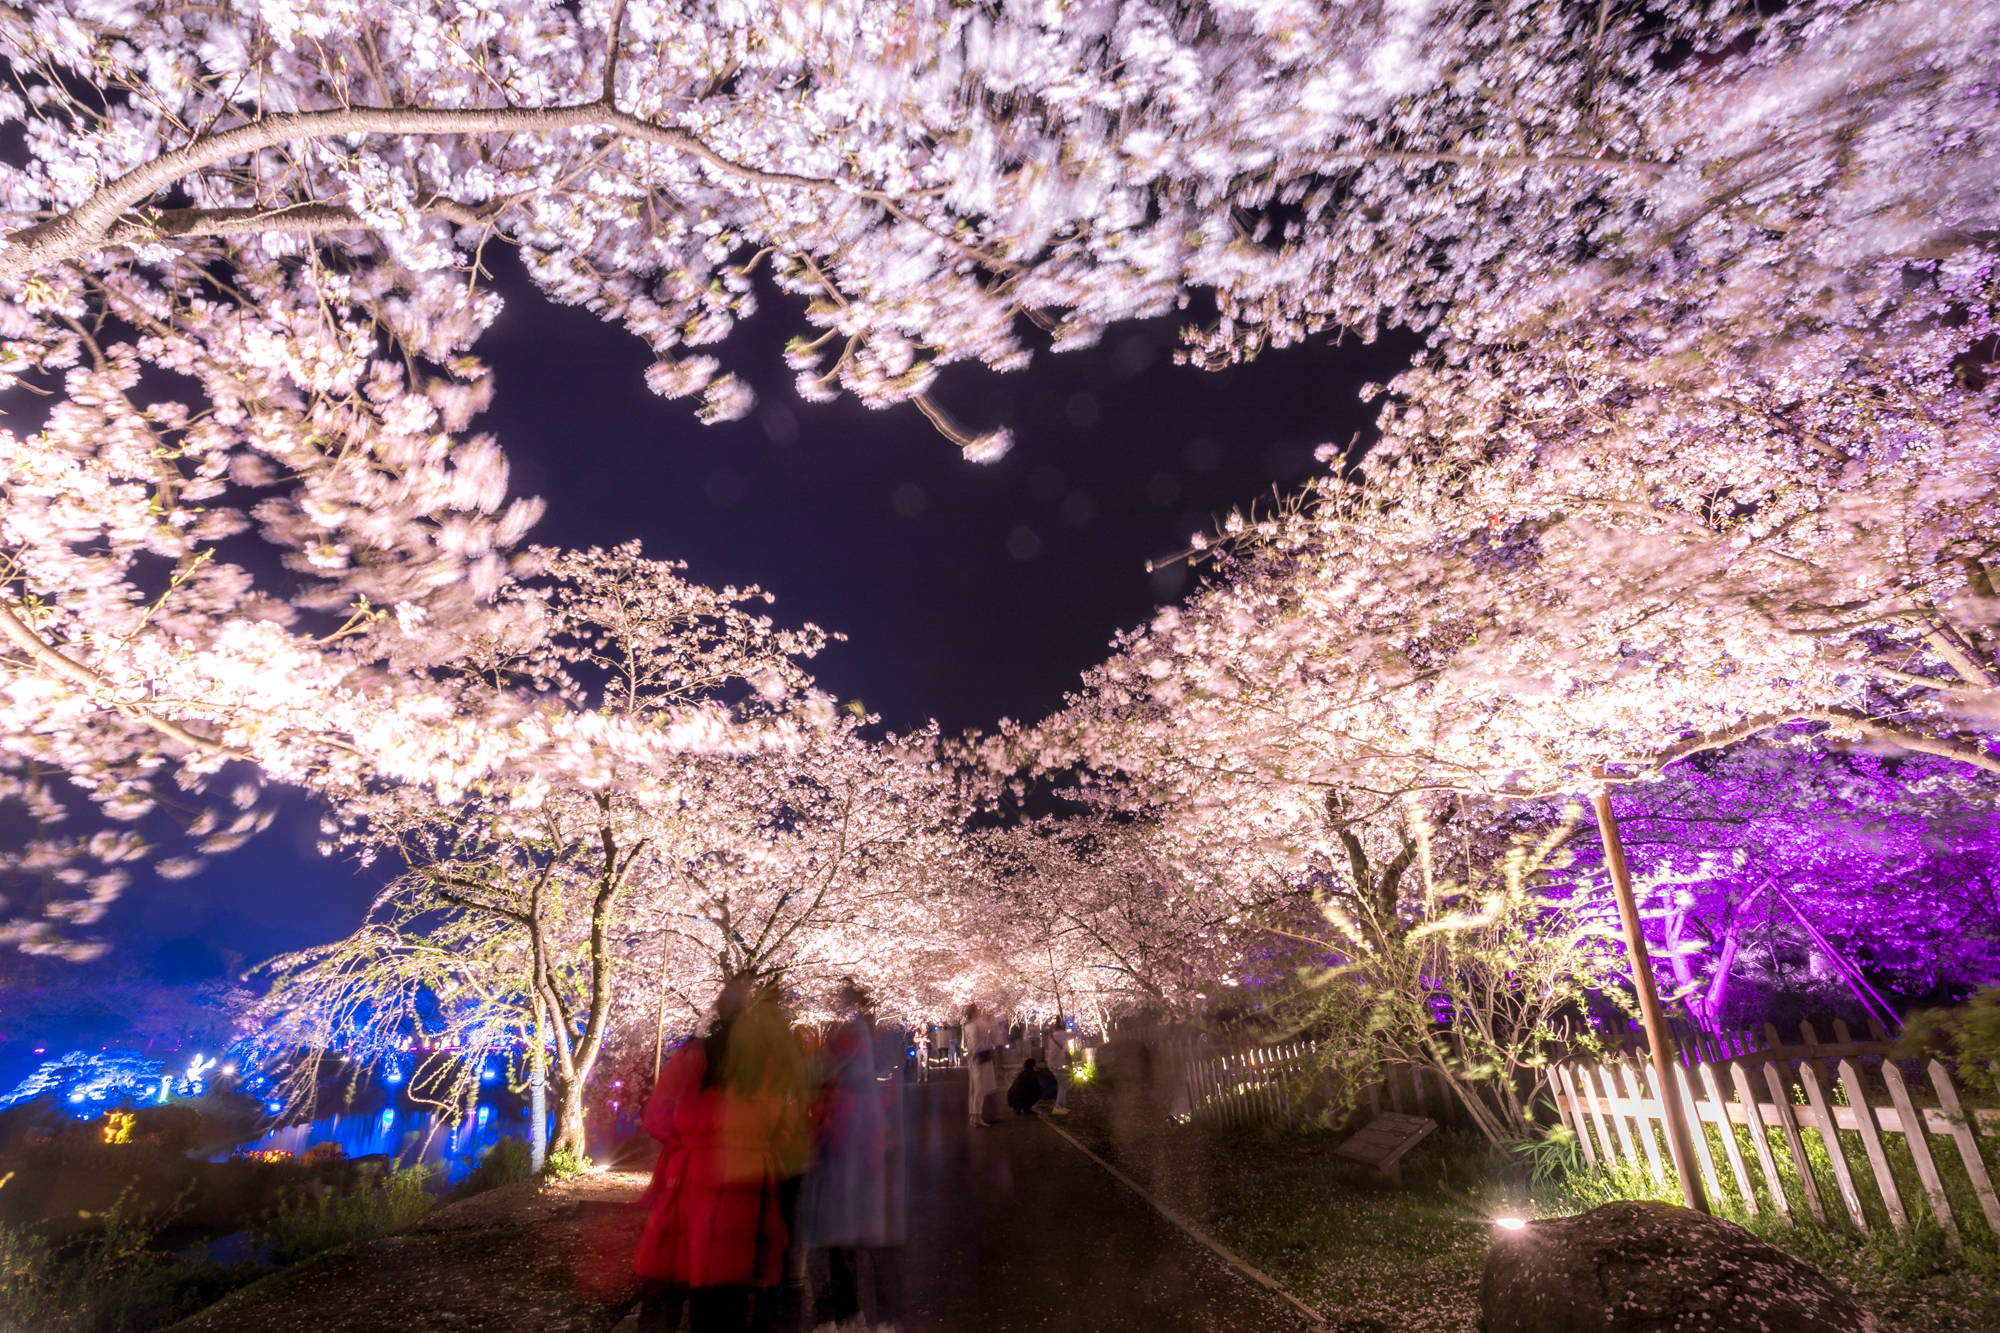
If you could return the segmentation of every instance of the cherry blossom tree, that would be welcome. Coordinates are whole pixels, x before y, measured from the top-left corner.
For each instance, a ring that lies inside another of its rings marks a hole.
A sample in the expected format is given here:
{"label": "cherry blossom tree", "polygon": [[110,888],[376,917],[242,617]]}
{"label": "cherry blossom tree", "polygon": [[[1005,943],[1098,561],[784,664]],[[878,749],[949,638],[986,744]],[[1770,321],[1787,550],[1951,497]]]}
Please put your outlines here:
{"label": "cherry blossom tree", "polygon": [[[476,281],[488,240],[521,243],[544,290],[624,322],[657,350],[656,389],[701,395],[711,418],[743,412],[748,392],[706,353],[753,306],[755,265],[806,302],[800,388],[941,410],[925,396],[938,367],[965,358],[1011,368],[1026,356],[1016,316],[1040,318],[1061,347],[1212,289],[1222,317],[1193,341],[1205,363],[1330,330],[1400,323],[1433,331],[1438,354],[1410,380],[1399,432],[1417,436],[1426,409],[1494,402],[1510,420],[1589,360],[1588,389],[1563,407],[1573,420],[1617,415],[1643,390],[1653,421],[1685,422],[1722,399],[1783,416],[1770,384],[1836,412],[1921,423],[1926,403],[1812,396],[1895,342],[1934,367],[1983,336],[1978,232],[1986,180],[1977,5],[1855,4],[1762,16],[1755,10],[1370,5],[1327,16],[1273,6],[962,8],[672,7],[615,0],[572,9],[497,7],[476,17],[370,4],[227,12],[163,1],[107,21],[83,5],[0,10],[0,41],[20,84],[0,111],[26,130],[27,160],[7,167],[0,277],[16,300],[2,355],[13,382],[62,384],[39,433],[6,436],[15,580],[1,623],[33,707],[17,732],[60,771],[88,770],[105,805],[137,799],[134,773],[240,755],[283,776],[345,759],[452,781],[470,765],[411,745],[410,707],[354,687],[450,657],[453,625],[493,589],[531,508],[506,505],[500,455],[461,433],[489,390],[468,350],[496,307]],[[214,544],[253,521],[319,589],[286,609]],[[1892,71],[1864,91],[1834,73],[1866,58]],[[1693,347],[1731,370],[1677,378]],[[1005,446],[946,425],[976,457]]]}
{"label": "cherry blossom tree", "polygon": [[[1692,1020],[1710,1029],[1756,1022],[1774,997],[1854,1003],[1894,1025],[1893,1001],[1875,988],[1885,982],[1913,995],[1944,986],[1974,988],[2000,975],[2000,898],[1996,898],[1994,788],[1948,763],[1921,757],[1836,750],[1804,738],[1749,743],[1677,763],[1656,783],[1627,787],[1614,796],[1634,874],[1650,888],[1648,925],[1662,977]],[[1576,866],[1588,872],[1596,863],[1593,847],[1577,846]]]}
{"label": "cherry blossom tree", "polygon": [[[1297,912],[1257,896],[1267,885],[1219,879],[1212,864],[1203,879],[1192,878],[1187,858],[1173,855],[1171,841],[1156,824],[1130,818],[1084,816],[1032,821],[984,834],[972,854],[976,891],[990,905],[975,925],[1041,1007],[1060,1013],[1108,1014],[1141,1010],[1184,1017],[1218,1005],[1260,964],[1268,980],[1275,918],[1295,919]],[[1297,907],[1298,893],[1279,886],[1277,895]]]}
{"label": "cherry blossom tree", "polygon": [[[25,157],[0,167],[0,375],[51,398],[1,437],[8,795],[48,809],[68,781],[114,815],[145,808],[161,780],[206,781],[233,759],[284,781],[408,777],[453,795],[538,742],[439,694],[439,675],[485,635],[533,505],[508,499],[503,455],[466,431],[491,389],[472,349],[497,307],[478,282],[486,244],[519,244],[542,290],[624,324],[658,353],[651,384],[720,420],[748,410],[749,392],[710,352],[755,305],[762,270],[806,326],[790,349],[804,395],[915,403],[977,459],[998,456],[1006,436],[962,431],[928,395],[940,366],[1019,366],[1035,324],[1058,350],[1206,294],[1218,317],[1190,333],[1189,359],[1211,365],[1322,334],[1417,328],[1430,349],[1395,385],[1369,492],[1330,495],[1275,536],[1273,562],[1339,556],[1353,534],[1369,567],[1419,575],[1321,641],[1415,652],[1423,688],[1361,675],[1357,702],[1527,680],[1543,703],[1491,722],[1448,698],[1429,718],[1314,716],[1298,754],[1250,761],[1299,777],[1334,732],[1377,787],[1407,758],[1444,767],[1450,784],[1517,793],[1569,784],[1601,763],[1630,776],[1698,747],[1807,715],[1975,761],[1992,691],[1991,20],[1981,0],[1692,5],[1246,4],[857,5],[595,3],[461,12],[374,2],[228,9],[159,0],[106,14],[85,3],[0,8],[0,48],[16,78],[0,119],[21,126]],[[1229,612],[1278,620],[1259,645],[1285,682],[1284,631],[1349,595],[1326,565],[1320,593]],[[255,532],[307,587],[288,600],[232,539]],[[1477,609],[1456,604],[1466,563],[1517,572]],[[72,919],[87,918],[118,881],[82,875]],[[1610,680],[1576,719],[1576,677]],[[1593,736],[1552,756],[1519,738]],[[1429,683],[1447,651],[1457,679]]]}
{"label": "cherry blossom tree", "polygon": [[748,609],[761,591],[701,588],[633,546],[571,554],[535,551],[541,574],[506,593],[538,608],[529,633],[496,639],[463,667],[486,687],[541,697],[552,714],[620,723],[619,735],[670,726],[692,706],[725,707],[738,732],[767,742],[728,750],[651,749],[628,752],[566,781],[549,782],[539,768],[510,782],[496,779],[447,804],[414,785],[378,783],[349,793],[340,805],[345,841],[408,866],[351,938],[276,961],[269,1041],[304,1051],[291,1085],[300,1092],[317,1084],[316,1060],[332,1050],[363,1056],[417,1041],[435,1053],[411,1086],[449,1107],[465,1103],[491,1050],[525,1044],[531,1091],[547,1058],[557,1103],[555,1147],[583,1150],[587,1087],[608,1050],[647,1047],[656,1061],[668,1034],[694,1030],[725,979],[746,974],[781,982],[809,1009],[851,975],[869,985],[895,1015],[935,1012],[927,991],[940,950],[938,923],[960,845],[961,785],[940,760],[936,730],[871,739],[875,718],[833,708],[803,670],[825,640],[818,630],[783,631]]}
{"label": "cherry blossom tree", "polygon": [[386,853],[409,868],[377,900],[364,927],[347,941],[278,959],[268,1005],[274,1042],[306,1052],[293,1078],[295,1091],[315,1087],[317,1059],[332,1049],[364,1057],[423,1036],[449,1049],[425,1081],[450,1105],[476,1078],[486,1047],[525,1032],[538,1098],[545,1050],[554,1052],[558,1146],[582,1151],[584,1090],[612,1025],[618,932],[635,879],[657,873],[682,812],[694,796],[684,770],[659,748],[621,749],[616,739],[671,728],[687,708],[708,705],[784,740],[828,721],[829,704],[813,693],[802,665],[824,642],[818,630],[784,631],[746,607],[766,600],[759,589],[714,591],[684,580],[677,565],[645,559],[635,543],[612,551],[532,552],[541,572],[504,598],[531,613],[463,659],[460,667],[475,689],[524,697],[551,734],[566,730],[606,750],[585,774],[552,783],[542,768],[503,775],[448,804],[420,786],[377,782],[351,789],[340,806],[343,836],[369,856]]}
{"label": "cherry blossom tree", "polygon": [[941,761],[935,727],[874,740],[867,734],[879,721],[851,708],[792,747],[744,756],[693,756],[686,761],[672,839],[662,847],[660,871],[634,902],[627,924],[635,971],[650,966],[659,970],[654,1023],[686,1032],[704,1017],[724,979],[745,973],[780,981],[803,1007],[829,1004],[844,977],[867,985],[885,1015],[914,1018],[937,1014],[930,968],[954,942],[944,931],[961,853],[965,802],[956,778]]}

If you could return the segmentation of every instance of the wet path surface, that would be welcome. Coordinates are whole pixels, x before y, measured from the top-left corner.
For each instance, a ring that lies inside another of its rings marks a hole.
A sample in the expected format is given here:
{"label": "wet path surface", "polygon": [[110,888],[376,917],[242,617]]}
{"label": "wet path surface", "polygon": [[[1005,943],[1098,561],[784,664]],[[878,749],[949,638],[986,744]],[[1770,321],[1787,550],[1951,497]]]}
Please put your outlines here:
{"label": "wet path surface", "polygon": [[1033,1329],[1075,1333],[1207,1333],[1241,1329],[1275,1333],[1315,1327],[1163,1219],[1150,1204],[1041,1123],[1008,1115],[991,1129],[972,1129],[966,1121],[964,1077],[948,1076],[910,1088],[907,1105],[910,1235],[903,1259],[908,1308],[903,1333],[1028,1333]]}

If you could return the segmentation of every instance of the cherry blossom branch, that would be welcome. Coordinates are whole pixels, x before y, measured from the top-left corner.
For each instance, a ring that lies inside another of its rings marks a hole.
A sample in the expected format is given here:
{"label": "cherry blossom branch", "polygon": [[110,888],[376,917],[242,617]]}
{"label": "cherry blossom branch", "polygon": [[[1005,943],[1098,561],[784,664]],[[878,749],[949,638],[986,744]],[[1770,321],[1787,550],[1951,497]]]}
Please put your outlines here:
{"label": "cherry blossom branch", "polygon": [[530,133],[585,128],[611,129],[640,141],[689,155],[721,173],[754,184],[835,192],[885,204],[893,201],[888,193],[822,178],[753,167],[730,159],[687,130],[654,124],[602,102],[556,107],[445,108],[353,107],[276,114],[200,138],[149,161],[100,188],[90,198],[57,216],[10,234],[0,252],[0,279],[16,277],[99,249],[135,205],[197,171],[220,162],[290,142],[362,134],[445,136],[490,133]]}
{"label": "cherry blossom branch", "polygon": [[2000,757],[1977,745],[1893,725],[1877,717],[1845,708],[1819,708],[1757,715],[1722,731],[1704,734],[1668,748],[1642,762],[1650,775],[1691,754],[1720,749],[1791,722],[1817,721],[1855,729],[1909,751],[1967,763],[1986,772],[2000,774]]}
{"label": "cherry blossom branch", "polygon": [[248,752],[199,735],[141,705],[116,699],[114,686],[103,675],[45,643],[7,601],[0,601],[0,637],[12,644],[47,672],[82,688],[94,696],[112,696],[110,707],[166,737],[199,752],[234,759],[251,759]]}
{"label": "cherry blossom branch", "polygon": [[[176,240],[272,233],[315,235],[380,228],[381,224],[344,205],[310,201],[270,208],[235,208],[150,210],[120,218],[104,235],[100,248],[110,249]],[[420,217],[440,218],[468,228],[484,227],[521,198],[513,194],[474,207],[442,196],[432,196],[416,204],[415,210]]]}

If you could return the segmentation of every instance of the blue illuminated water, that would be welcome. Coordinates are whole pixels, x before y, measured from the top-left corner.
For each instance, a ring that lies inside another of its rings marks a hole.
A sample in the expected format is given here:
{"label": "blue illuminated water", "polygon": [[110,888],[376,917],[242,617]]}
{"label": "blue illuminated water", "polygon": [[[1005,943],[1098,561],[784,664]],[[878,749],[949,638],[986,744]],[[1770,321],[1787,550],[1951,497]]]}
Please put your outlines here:
{"label": "blue illuminated water", "polygon": [[[446,1181],[456,1181],[468,1173],[486,1151],[503,1138],[527,1139],[530,1126],[525,1110],[482,1105],[472,1118],[450,1126],[437,1113],[400,1110],[392,1107],[378,1111],[341,1114],[280,1128],[239,1147],[243,1151],[279,1150],[299,1155],[320,1142],[338,1143],[347,1157],[390,1156],[398,1168],[419,1164],[438,1170]],[[595,1157],[637,1129],[636,1120],[623,1116],[593,1120],[587,1127],[587,1150]]]}

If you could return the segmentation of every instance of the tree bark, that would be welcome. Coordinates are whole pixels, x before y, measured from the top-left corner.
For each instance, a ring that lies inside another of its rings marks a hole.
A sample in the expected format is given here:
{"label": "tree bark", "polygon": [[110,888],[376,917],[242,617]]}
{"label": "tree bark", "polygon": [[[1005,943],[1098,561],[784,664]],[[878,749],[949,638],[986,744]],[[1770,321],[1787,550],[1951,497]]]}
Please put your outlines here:
{"label": "tree bark", "polygon": [[547,1070],[543,1036],[542,1004],[538,996],[533,1005],[534,1018],[530,1034],[530,1122],[529,1140],[532,1170],[539,1174],[544,1168],[548,1147],[547,1088]]}

